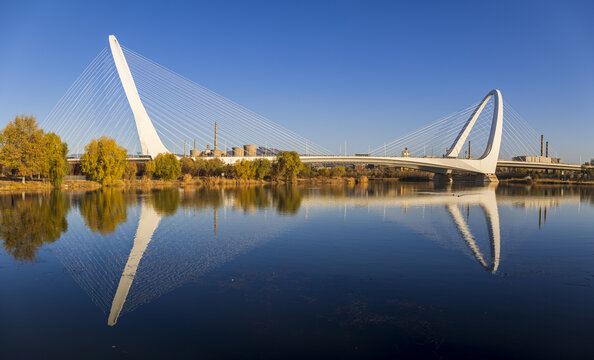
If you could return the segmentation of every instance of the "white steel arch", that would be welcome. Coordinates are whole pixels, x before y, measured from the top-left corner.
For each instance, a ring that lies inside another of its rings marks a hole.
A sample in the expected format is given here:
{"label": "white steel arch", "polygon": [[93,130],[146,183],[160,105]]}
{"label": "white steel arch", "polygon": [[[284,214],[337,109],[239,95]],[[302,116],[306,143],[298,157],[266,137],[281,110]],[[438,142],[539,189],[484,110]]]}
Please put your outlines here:
{"label": "white steel arch", "polygon": [[501,143],[502,135],[503,109],[503,100],[500,90],[494,89],[487,94],[477,107],[460,132],[445,157],[456,158],[459,154],[464,145],[467,138],[481,113],[489,100],[494,96],[494,106],[493,115],[489,139],[485,151],[479,159],[480,160],[486,160],[487,163],[494,162],[496,164],[499,153]]}
{"label": "white steel arch", "polygon": [[114,35],[109,35],[109,41],[110,47],[117,71],[133,114],[143,155],[150,155],[153,159],[160,153],[167,153],[169,152],[160,139],[143,105],[139,95],[131,73],[122,50],[117,40]]}

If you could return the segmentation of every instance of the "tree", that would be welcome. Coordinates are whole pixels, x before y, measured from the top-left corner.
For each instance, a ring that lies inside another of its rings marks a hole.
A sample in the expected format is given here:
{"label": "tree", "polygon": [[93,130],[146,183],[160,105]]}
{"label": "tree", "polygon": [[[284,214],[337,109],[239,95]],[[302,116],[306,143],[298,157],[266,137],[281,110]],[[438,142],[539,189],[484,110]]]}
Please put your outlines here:
{"label": "tree", "polygon": [[67,174],[68,174],[70,167],[67,160],[68,147],[66,143],[62,142],[60,137],[52,132],[50,132],[43,135],[44,154],[43,169],[42,173],[44,177],[49,179],[53,186],[59,187]]}
{"label": "tree", "polygon": [[155,172],[155,164],[154,160],[149,160],[151,161],[146,162],[144,170],[144,175],[151,179]]}
{"label": "tree", "polygon": [[264,179],[265,176],[269,175],[272,167],[272,164],[270,160],[266,159],[256,159],[255,161],[254,159],[255,171],[255,177],[258,179]]}
{"label": "tree", "polygon": [[164,180],[173,180],[178,178],[181,174],[181,169],[180,162],[174,154],[170,153],[160,153],[154,160],[155,169],[154,171],[154,175]]}
{"label": "tree", "polygon": [[344,167],[345,166],[337,165],[330,170],[330,175],[334,177],[342,177],[346,172],[346,171]]}
{"label": "tree", "polygon": [[188,157],[184,157],[180,159],[181,173],[184,174],[193,174],[194,170],[194,161],[192,158]]}
{"label": "tree", "polygon": [[303,166],[301,161],[297,152],[293,151],[289,152],[281,152],[277,155],[276,168],[276,172],[277,176],[283,177],[286,179],[295,179],[298,173],[302,170]]}
{"label": "tree", "polygon": [[234,170],[236,174],[237,177],[243,179],[253,179],[255,175],[256,171],[255,165],[253,161],[248,161],[244,159],[243,160],[236,162],[234,166]]}
{"label": "tree", "polygon": [[136,163],[127,160],[126,165],[124,171],[124,178],[128,180],[134,180],[138,171]]}
{"label": "tree", "polygon": [[80,161],[81,169],[85,174],[107,186],[112,185],[123,176],[126,164],[127,150],[117,144],[114,139],[107,137],[100,137],[102,138],[92,140],[89,144],[85,146],[85,152],[82,156]]}
{"label": "tree", "polygon": [[14,175],[21,176],[24,182],[26,176],[30,176],[41,173],[43,165],[43,149],[42,145],[43,135],[43,131],[39,129],[34,117],[22,115],[17,117],[6,126],[0,133],[0,164],[7,168]]}

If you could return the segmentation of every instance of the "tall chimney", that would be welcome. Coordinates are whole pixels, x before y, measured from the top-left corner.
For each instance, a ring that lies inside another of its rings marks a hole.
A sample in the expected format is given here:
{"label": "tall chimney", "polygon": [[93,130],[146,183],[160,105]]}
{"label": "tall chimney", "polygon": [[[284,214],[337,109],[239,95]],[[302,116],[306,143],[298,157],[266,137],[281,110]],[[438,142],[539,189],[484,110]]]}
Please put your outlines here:
{"label": "tall chimney", "polygon": [[540,150],[540,155],[542,158],[543,154],[543,149],[544,135],[541,135]]}
{"label": "tall chimney", "polygon": [[215,151],[217,148],[217,141],[218,129],[218,125],[216,121],[215,124],[215,129],[214,146]]}
{"label": "tall chimney", "polygon": [[471,142],[469,139],[468,144],[468,159],[472,158],[471,157]]}
{"label": "tall chimney", "polygon": [[194,139],[194,150],[197,150],[197,146],[196,139]]}
{"label": "tall chimney", "polygon": [[546,145],[546,156],[548,159],[549,155],[549,143],[547,140]]}

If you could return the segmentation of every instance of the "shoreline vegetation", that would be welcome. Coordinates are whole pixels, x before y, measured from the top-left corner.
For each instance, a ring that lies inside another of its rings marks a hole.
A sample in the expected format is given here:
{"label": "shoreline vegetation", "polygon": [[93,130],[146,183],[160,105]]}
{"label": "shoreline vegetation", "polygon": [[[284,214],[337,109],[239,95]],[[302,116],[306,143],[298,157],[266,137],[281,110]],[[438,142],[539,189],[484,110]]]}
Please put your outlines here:
{"label": "shoreline vegetation", "polygon": [[[130,180],[120,180],[110,187],[116,189],[128,190],[141,189],[147,190],[167,188],[226,188],[260,186],[271,186],[288,184],[301,185],[365,185],[371,182],[398,182],[407,183],[432,181],[430,178],[350,178],[343,178],[321,177],[305,179],[299,178],[294,181],[254,179],[248,180],[242,179],[215,177],[196,177],[198,178],[169,180],[141,178]],[[0,193],[39,192],[50,192],[56,188],[48,181],[32,179],[23,184],[20,179],[12,179],[0,178]],[[594,186],[594,181],[580,181],[548,179],[507,178],[499,181],[503,184],[539,186],[553,186],[557,185],[572,186]],[[93,180],[66,180],[61,183],[60,190],[69,192],[88,191],[98,190],[105,187],[100,183]]]}
{"label": "shoreline vegetation", "polygon": [[[39,129],[35,117],[22,115],[16,117],[0,133],[0,192],[67,190],[94,190],[104,187],[124,188],[211,187],[227,187],[284,184],[364,184],[370,181],[426,182],[432,180],[434,175],[428,172],[383,166],[345,166],[341,165],[325,166],[321,164],[314,166],[302,163],[297,151],[279,151],[274,161],[262,158],[249,161],[242,159],[229,166],[217,157],[182,157],[169,153],[163,153],[146,162],[127,161],[128,151],[110,137],[101,137],[90,141],[76,166],[71,166],[67,160],[68,146],[56,134]],[[501,171],[497,174],[501,182],[534,185],[594,185],[594,174],[592,169],[585,169],[571,173],[528,170]],[[455,181],[472,181],[472,176],[454,173]]]}

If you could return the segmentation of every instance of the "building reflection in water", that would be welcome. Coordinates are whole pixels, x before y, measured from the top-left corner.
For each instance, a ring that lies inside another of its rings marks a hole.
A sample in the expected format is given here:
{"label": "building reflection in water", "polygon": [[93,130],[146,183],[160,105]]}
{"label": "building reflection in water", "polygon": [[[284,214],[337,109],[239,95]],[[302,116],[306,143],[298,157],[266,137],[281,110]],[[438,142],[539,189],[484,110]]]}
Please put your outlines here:
{"label": "building reflection in water", "polygon": [[[482,268],[492,273],[497,273],[501,258],[501,234],[498,205],[505,204],[538,210],[540,223],[546,221],[547,208],[557,206],[563,201],[592,201],[592,194],[572,190],[544,192],[522,187],[437,188],[432,184],[411,185],[378,183],[372,185],[299,187],[295,186],[255,187],[228,189],[168,189],[144,192],[124,192],[111,189],[81,194],[55,192],[46,196],[14,195],[0,197],[0,212],[2,247],[17,260],[28,261],[34,259],[38,247],[51,242],[56,254],[77,283],[108,316],[108,325],[115,326],[120,316],[188,282],[192,281],[272,239],[293,227],[301,226],[315,218],[311,214],[315,208],[338,208],[346,221],[348,217],[347,209],[362,207],[380,210],[390,208],[428,207],[445,209],[449,223],[455,227],[457,241],[466,247]],[[487,226],[486,238],[477,228],[472,229],[468,220],[470,209],[479,207]],[[418,217],[405,212],[398,220],[420,225]],[[487,238],[490,246],[488,261],[479,245]],[[438,230],[434,234],[437,239],[452,236]],[[267,217],[269,209],[274,209],[277,216]],[[77,209],[80,216],[67,215]],[[437,222],[440,229],[448,224]]]}

